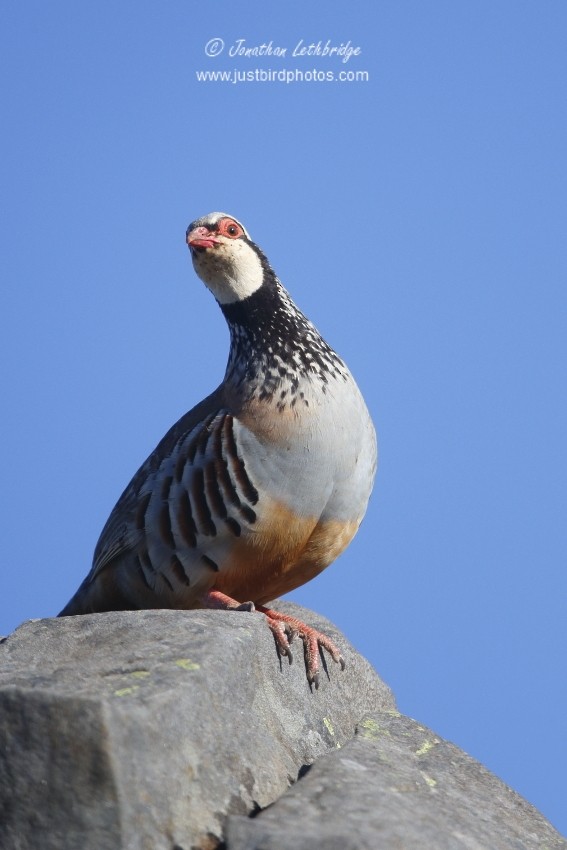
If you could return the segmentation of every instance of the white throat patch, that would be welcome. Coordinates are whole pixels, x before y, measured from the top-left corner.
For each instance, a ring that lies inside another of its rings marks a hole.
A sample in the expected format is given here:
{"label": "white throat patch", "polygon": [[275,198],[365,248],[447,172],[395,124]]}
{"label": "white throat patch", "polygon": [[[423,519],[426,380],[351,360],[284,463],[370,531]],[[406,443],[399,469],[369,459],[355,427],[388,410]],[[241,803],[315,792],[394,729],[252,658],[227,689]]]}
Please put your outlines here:
{"label": "white throat patch", "polygon": [[222,243],[204,252],[196,252],[193,256],[193,264],[196,272],[210,290],[220,304],[229,304],[244,300],[254,293],[263,283],[263,269],[260,259],[254,250],[242,239],[228,240],[223,239]]}

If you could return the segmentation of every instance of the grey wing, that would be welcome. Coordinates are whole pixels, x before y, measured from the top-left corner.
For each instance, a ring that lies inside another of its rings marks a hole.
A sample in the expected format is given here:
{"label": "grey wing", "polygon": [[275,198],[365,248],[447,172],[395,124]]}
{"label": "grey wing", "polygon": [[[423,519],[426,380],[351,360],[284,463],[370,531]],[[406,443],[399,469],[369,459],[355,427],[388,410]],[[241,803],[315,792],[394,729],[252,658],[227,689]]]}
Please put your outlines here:
{"label": "grey wing", "polygon": [[87,578],[89,582],[110,564],[137,547],[141,539],[140,528],[140,513],[144,508],[149,482],[154,481],[160,469],[167,464],[181,442],[190,434],[205,427],[211,416],[215,416],[222,407],[219,390],[217,390],[188,412],[172,426],[136,473],[118,500],[102,530],[94,551],[92,568]]}
{"label": "grey wing", "polygon": [[183,585],[198,586],[202,575],[218,569],[234,538],[253,527],[256,520],[255,506],[258,501],[258,492],[251,480],[237,445],[235,421],[229,411],[222,407],[211,411],[210,405],[206,414],[196,422],[194,415],[188,423],[180,420],[138,472],[119,500],[104,529],[95,550],[91,581],[103,570],[132,557],[148,588],[157,589],[164,582],[170,590],[184,590]]}

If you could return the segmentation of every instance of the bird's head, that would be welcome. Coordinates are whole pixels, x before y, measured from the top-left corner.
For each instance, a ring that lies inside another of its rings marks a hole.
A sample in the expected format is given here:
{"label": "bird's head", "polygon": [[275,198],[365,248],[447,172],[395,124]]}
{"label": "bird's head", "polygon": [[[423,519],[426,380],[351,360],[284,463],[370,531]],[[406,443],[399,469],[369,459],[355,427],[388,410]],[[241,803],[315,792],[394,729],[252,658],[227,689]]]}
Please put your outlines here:
{"label": "bird's head", "polygon": [[224,213],[214,212],[192,222],[187,229],[186,240],[190,250],[195,271],[211,291],[220,304],[229,304],[244,300],[263,285],[264,273],[261,253],[251,240],[243,225],[236,219]]}

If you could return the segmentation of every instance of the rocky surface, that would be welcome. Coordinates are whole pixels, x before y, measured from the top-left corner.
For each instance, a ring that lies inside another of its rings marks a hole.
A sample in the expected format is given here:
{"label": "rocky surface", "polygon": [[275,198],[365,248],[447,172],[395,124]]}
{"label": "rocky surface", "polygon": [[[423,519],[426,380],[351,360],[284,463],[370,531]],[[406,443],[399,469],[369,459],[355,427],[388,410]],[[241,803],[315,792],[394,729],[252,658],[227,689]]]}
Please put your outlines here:
{"label": "rocky surface", "polygon": [[222,835],[226,814],[255,812],[276,800],[296,781],[303,767],[350,739],[361,716],[376,707],[394,708],[391,693],[368,664],[329,622],[307,611],[283,604],[279,607],[299,614],[339,642],[348,666],[344,671],[330,660],[318,691],[310,691],[299,644],[293,665],[278,659],[273,638],[261,614],[212,611],[155,611],[123,612],[27,622],[0,645],[0,846],[5,850],[130,849],[165,850],[215,847]]}
{"label": "rocky surface", "polygon": [[434,850],[566,850],[567,843],[536,810],[475,760],[414,721],[394,711],[369,713],[358,725],[356,737],[344,746],[320,758],[303,778],[273,805],[254,818],[229,817],[227,827],[227,847],[231,850],[314,850]]}
{"label": "rocky surface", "polygon": [[299,645],[293,666],[277,658],[273,638],[259,614],[215,611],[158,611],[124,612],[27,622],[0,645],[0,847],[4,850],[203,850],[224,846],[225,850],[336,850],[428,850],[567,850],[567,843],[539,813],[474,760],[395,710],[391,694],[370,666],[327,621],[294,605],[278,605],[325,631],[342,647],[348,665],[344,672],[330,660],[318,692],[309,689]]}

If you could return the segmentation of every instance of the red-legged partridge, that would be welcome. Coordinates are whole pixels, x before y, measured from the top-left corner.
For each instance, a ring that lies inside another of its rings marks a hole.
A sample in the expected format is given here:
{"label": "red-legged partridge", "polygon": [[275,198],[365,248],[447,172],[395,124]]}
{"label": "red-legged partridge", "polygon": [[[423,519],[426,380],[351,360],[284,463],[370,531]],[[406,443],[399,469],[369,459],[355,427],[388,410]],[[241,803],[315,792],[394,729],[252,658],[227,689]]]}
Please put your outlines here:
{"label": "red-legged partridge", "polygon": [[294,304],[265,257],[239,221],[223,213],[212,213],[190,224],[186,235],[195,270],[218,301],[230,329],[230,351],[225,376],[219,387],[171,428],[126,488],[109,517],[95,549],[92,569],[60,616],[124,609],[209,607],[260,611],[266,617],[281,654],[291,657],[289,642],[297,633],[304,641],[308,680],[317,686],[320,646],[344,666],[340,652],[330,639],[295,619],[265,607],[265,603],[309,581],[331,563],[351,541],[365,513],[374,478],[377,454],[375,433],[365,402],[348,368]]}

